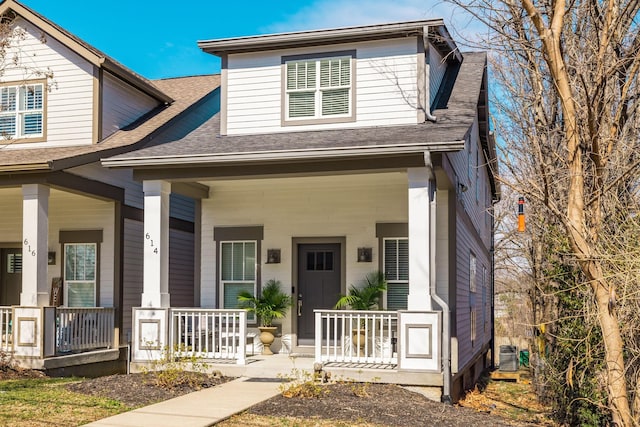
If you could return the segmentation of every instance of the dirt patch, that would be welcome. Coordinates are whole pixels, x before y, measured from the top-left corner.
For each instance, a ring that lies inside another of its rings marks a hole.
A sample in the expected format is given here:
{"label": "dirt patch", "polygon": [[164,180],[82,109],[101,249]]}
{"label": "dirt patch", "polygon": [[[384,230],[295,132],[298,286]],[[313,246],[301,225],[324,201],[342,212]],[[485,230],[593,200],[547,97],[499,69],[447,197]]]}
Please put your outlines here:
{"label": "dirt patch", "polygon": [[10,366],[6,364],[0,364],[0,380],[13,380],[17,379],[38,378],[43,378],[47,376],[40,371],[27,369]]}
{"label": "dirt patch", "polygon": [[233,379],[214,374],[184,372],[180,374],[188,378],[178,378],[172,385],[158,385],[165,382],[165,378],[160,378],[154,373],[135,373],[127,375],[120,374],[84,380],[67,386],[68,390],[80,393],[117,400],[131,407],[137,407],[151,404],[176,397],[199,390],[216,386]]}

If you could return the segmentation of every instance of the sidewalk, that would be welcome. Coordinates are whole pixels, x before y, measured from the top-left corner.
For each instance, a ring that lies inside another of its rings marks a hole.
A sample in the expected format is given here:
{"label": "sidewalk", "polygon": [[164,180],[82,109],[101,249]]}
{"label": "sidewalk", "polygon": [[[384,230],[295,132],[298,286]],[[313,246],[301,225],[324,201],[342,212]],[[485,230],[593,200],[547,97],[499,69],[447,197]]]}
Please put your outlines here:
{"label": "sidewalk", "polygon": [[[279,387],[282,382],[276,375],[281,374],[289,374],[293,365],[285,355],[275,355],[267,358],[258,357],[249,369],[245,369],[242,377],[218,386],[202,390],[93,422],[85,425],[92,427],[203,427],[210,426],[252,406],[279,394]],[[313,359],[309,358],[296,363],[297,367],[304,369],[312,368]]]}
{"label": "sidewalk", "polygon": [[210,426],[267,399],[276,396],[279,392],[280,381],[253,381],[247,378],[240,378],[209,389],[202,390],[128,412],[120,414],[91,423],[86,426],[105,427],[141,427],[145,426],[162,427],[201,427]]}

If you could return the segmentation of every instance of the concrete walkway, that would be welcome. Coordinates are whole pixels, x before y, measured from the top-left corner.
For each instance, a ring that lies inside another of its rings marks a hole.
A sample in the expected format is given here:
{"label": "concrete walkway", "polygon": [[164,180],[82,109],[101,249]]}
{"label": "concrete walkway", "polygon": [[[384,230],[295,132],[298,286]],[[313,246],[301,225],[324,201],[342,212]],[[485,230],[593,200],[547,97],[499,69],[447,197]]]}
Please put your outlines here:
{"label": "concrete walkway", "polygon": [[[176,426],[187,427],[201,427],[210,426],[265,400],[277,395],[282,381],[278,375],[291,375],[292,363],[286,355],[276,355],[268,357],[255,357],[249,368],[243,371],[244,376],[224,384],[185,395],[90,423],[86,426],[103,427],[172,427]],[[296,368],[305,370],[312,369],[313,358],[301,359],[294,364]]]}

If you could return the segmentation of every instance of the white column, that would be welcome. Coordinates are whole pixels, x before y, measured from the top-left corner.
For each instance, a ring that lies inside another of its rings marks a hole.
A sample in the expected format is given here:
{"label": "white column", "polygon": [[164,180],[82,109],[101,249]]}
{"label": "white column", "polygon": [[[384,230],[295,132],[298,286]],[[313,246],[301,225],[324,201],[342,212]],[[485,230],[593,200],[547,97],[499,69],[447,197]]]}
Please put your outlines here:
{"label": "white column", "polygon": [[49,298],[47,278],[48,252],[48,211],[50,188],[40,184],[26,184],[22,186],[23,198],[23,219],[22,264],[22,289],[20,300],[20,306],[48,306]]}
{"label": "white column", "polygon": [[170,182],[154,180],[143,182],[144,200],[144,264],[143,291],[141,301],[141,307],[170,307],[170,301],[168,277],[169,271],[169,201],[171,187]]}
{"label": "white column", "polygon": [[408,230],[409,252],[409,283],[408,310],[421,311],[431,311],[430,282],[430,197],[429,178],[431,174],[429,168],[411,168],[407,169],[408,181]]}

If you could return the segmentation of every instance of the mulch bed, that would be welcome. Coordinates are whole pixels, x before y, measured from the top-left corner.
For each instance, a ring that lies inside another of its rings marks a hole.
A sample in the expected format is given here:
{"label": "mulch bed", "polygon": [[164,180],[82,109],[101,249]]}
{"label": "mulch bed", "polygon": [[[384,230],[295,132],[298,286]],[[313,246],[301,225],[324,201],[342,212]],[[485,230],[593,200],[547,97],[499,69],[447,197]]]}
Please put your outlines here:
{"label": "mulch bed", "polygon": [[84,380],[80,382],[67,385],[67,390],[117,400],[132,408],[151,404],[176,397],[202,389],[216,386],[232,379],[215,374],[184,372],[180,374],[189,376],[183,377],[170,386],[158,385],[159,379],[154,372],[148,373],[134,373],[127,375],[120,374]]}
{"label": "mulch bed", "polygon": [[387,384],[369,384],[364,395],[360,386],[349,383],[337,383],[326,386],[327,392],[316,398],[287,398],[280,395],[250,408],[248,412],[257,415],[266,415],[280,417],[294,417],[306,419],[329,419],[345,422],[365,422],[388,426],[409,427],[440,426],[520,426],[524,424],[510,422],[484,412],[458,406],[447,405],[430,400],[420,394],[409,391],[399,386]]}

